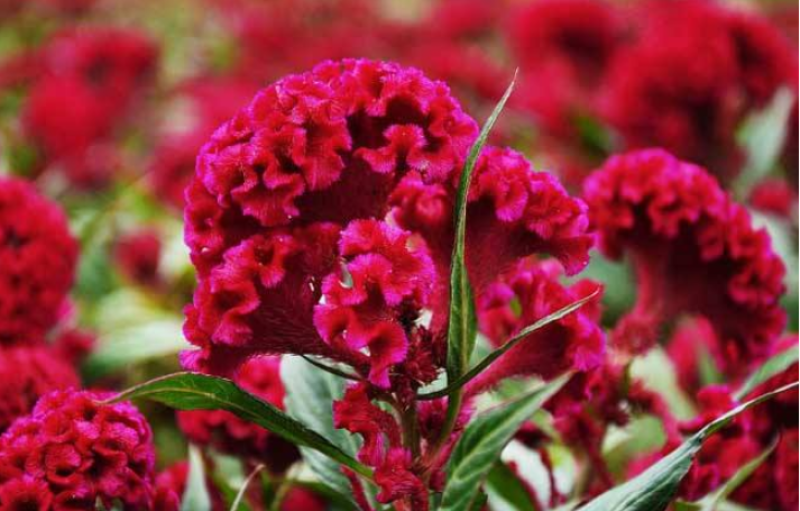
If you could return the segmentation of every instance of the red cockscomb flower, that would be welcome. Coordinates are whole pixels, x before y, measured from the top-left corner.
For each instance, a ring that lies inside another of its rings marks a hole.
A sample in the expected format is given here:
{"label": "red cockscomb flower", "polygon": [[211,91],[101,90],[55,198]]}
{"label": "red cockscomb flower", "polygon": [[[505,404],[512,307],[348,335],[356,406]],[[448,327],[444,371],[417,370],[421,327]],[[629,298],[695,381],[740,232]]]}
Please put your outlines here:
{"label": "red cockscomb flower", "polygon": [[604,90],[603,109],[606,117],[620,133],[629,148],[661,146],[682,158],[706,166],[726,181],[735,175],[744,159],[736,143],[736,131],[747,112],[764,106],[780,87],[797,88],[797,56],[781,33],[756,15],[730,10],[718,3],[693,0],[683,0],[678,4],[664,5],[658,2],[649,2],[643,15],[638,40],[618,53],[608,74],[608,81]]}
{"label": "red cockscomb flower", "polygon": [[786,218],[792,218],[792,216],[797,214],[798,194],[796,187],[793,187],[787,180],[781,179],[767,179],[756,184],[750,193],[749,202],[754,208],[760,211]]}
{"label": "red cockscomb flower", "polygon": [[3,383],[3,391],[0,397],[0,432],[5,431],[17,418],[29,414],[40,397],[53,391],[80,387],[80,381],[74,368],[66,361],[58,357],[57,353],[44,346],[13,346],[0,348],[0,379]]}
{"label": "red cockscomb flower", "polygon": [[138,32],[107,28],[59,32],[39,52],[37,63],[40,69],[24,106],[22,116],[26,132],[40,148],[48,161],[61,164],[74,184],[87,187],[102,185],[106,182],[117,158],[115,150],[107,143],[114,130],[126,116],[134,99],[153,71],[156,59],[156,48]]}
{"label": "red cockscomb flower", "polygon": [[[472,392],[494,385],[506,378],[535,375],[545,378],[552,378],[569,369],[585,371],[595,368],[602,363],[605,345],[603,333],[598,325],[599,307],[587,306],[531,334],[510,350],[471,383]],[[562,271],[557,263],[549,261],[543,263],[524,261],[511,270],[498,282],[489,287],[478,304],[478,315],[481,329],[497,347],[509,340],[519,330],[596,290],[600,284],[587,280],[580,281],[569,287],[564,287],[559,281]]]}
{"label": "red cockscomb flower", "polygon": [[[22,498],[29,500],[35,487],[38,499],[33,501],[47,509],[93,509],[98,501],[108,508],[119,500],[128,510],[151,510],[154,457],[151,430],[143,416],[129,403],[102,405],[97,402],[108,395],[88,392],[56,391],[41,398],[30,416],[17,420],[0,438],[0,507],[10,506]],[[52,502],[52,507],[43,506],[47,502]]]}
{"label": "red cockscomb flower", "polygon": [[[678,493],[682,499],[693,501],[700,499],[725,483],[744,465],[763,453],[777,440],[776,450],[728,498],[733,501],[753,508],[793,511],[798,503],[798,489],[796,483],[798,461],[797,425],[798,395],[796,391],[784,393],[754,409],[741,414],[719,432],[706,440],[693,461],[688,473],[681,483]],[[679,425],[682,432],[688,434],[695,432],[713,420],[737,406],[738,402],[733,396],[729,387],[724,385],[714,385],[702,389],[697,395],[700,412],[696,417]],[[746,400],[797,381],[799,366],[795,364],[752,391]],[[661,452],[636,462],[632,467],[633,474],[671,452],[681,441],[680,437],[670,437]]]}
{"label": "red cockscomb flower", "polygon": [[[332,274],[338,275],[337,246],[351,250],[340,238],[350,220],[384,217],[388,210],[387,198],[402,175],[414,169],[436,182],[452,176],[477,133],[475,123],[461,111],[443,83],[429,81],[417,71],[387,64],[355,60],[322,64],[309,73],[289,77],[257,94],[253,102],[217,131],[198,157],[197,175],[187,191],[186,236],[199,277],[199,287],[187,318],[186,336],[204,350],[184,360],[191,366],[229,369],[252,352],[327,354],[368,368],[368,358],[321,336],[314,325],[314,310],[323,292],[324,279],[334,286]],[[418,251],[411,247],[409,257]]]}
{"label": "red cockscomb flower", "polygon": [[594,99],[613,56],[620,45],[623,33],[621,19],[614,6],[603,0],[537,0],[513,9],[509,15],[508,43],[521,66],[520,90],[515,99],[516,104],[523,110],[533,114],[542,128],[551,134],[563,137],[575,135],[578,117],[592,114],[595,110]]}
{"label": "red cockscomb flower", "polygon": [[[259,426],[239,418],[229,412],[220,410],[182,411],[177,413],[179,427],[191,441],[199,445],[211,445],[222,452],[244,457],[250,460],[265,463],[273,472],[282,472],[298,459],[298,453],[295,447]],[[236,382],[239,386],[282,410],[285,392],[280,376],[280,357],[255,357],[245,363],[237,374]]]}
{"label": "red cockscomb flower", "polygon": [[613,157],[586,182],[584,192],[595,225],[599,232],[601,250],[616,260],[628,254],[636,273],[638,292],[636,305],[617,325],[614,332],[615,343],[626,351],[639,352],[651,346],[656,340],[662,326],[680,313],[700,314],[709,319],[720,339],[724,371],[728,374],[739,374],[768,354],[783,329],[786,317],[778,302],[784,290],[784,266],[772,249],[767,231],[755,229],[746,210],[731,199],[704,169],[678,160],[664,151],[654,149],[635,152]]}
{"label": "red cockscomb flower", "polygon": [[[378,393],[389,394],[401,410],[416,407],[416,390],[435,379],[445,363],[448,287],[453,240],[452,211],[460,169],[477,133],[476,123],[462,111],[443,83],[429,80],[417,70],[364,60],[323,63],[308,73],[288,77],[258,93],[253,101],[214,133],[199,155],[195,177],[187,190],[186,237],[198,275],[198,286],[184,326],[188,338],[201,349],[182,355],[185,366],[211,372],[231,372],[251,355],[269,353],[319,355],[350,365],[359,379],[334,406],[336,425],[365,437],[360,459],[375,468],[383,502],[401,499],[421,507],[426,486],[437,486],[442,462],[458,433],[451,431],[442,445],[435,439],[443,426],[440,402],[420,411],[430,448],[437,450],[425,477],[402,444],[396,419],[371,403]],[[478,296],[508,268],[524,257],[546,252],[559,260],[571,275],[585,267],[593,238],[589,233],[585,203],[569,196],[556,179],[544,172],[533,172],[522,156],[510,150],[487,148],[480,157],[468,199],[466,263]],[[583,367],[590,364],[579,348],[565,347],[571,362]]]}
{"label": "red cockscomb flower", "polygon": [[66,218],[58,206],[42,196],[27,181],[11,178],[0,178],[0,275],[0,344],[28,343],[43,339],[46,332],[56,323],[60,310],[73,283],[78,253],[78,244],[69,231]]}

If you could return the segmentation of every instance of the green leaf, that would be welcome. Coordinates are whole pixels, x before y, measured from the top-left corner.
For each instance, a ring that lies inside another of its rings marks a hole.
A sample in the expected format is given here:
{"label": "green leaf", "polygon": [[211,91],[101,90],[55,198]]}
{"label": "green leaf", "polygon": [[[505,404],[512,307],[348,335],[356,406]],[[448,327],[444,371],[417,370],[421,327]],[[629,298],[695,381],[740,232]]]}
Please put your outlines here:
{"label": "green leaf", "polygon": [[188,454],[189,464],[186,486],[181,499],[181,511],[211,511],[211,501],[206,484],[205,471],[204,464],[200,450],[195,445],[190,445]]}
{"label": "green leaf", "polygon": [[582,511],[663,511],[673,498],[680,482],[688,471],[694,457],[701,447],[704,440],[730,423],[737,415],[754,406],[770,399],[778,394],[797,387],[797,382],[772,391],[740,405],[721,416],[690,437],[668,455],[635,478],[606,492],[579,509]]}
{"label": "green leaf", "polygon": [[[492,509],[496,511],[501,511],[505,509],[516,511],[538,511],[537,503],[533,502],[529,493],[517,474],[514,473],[505,463],[498,461],[491,470],[488,475],[486,482],[486,489]],[[501,500],[502,504],[495,501]]]}
{"label": "green leaf", "polygon": [[798,361],[798,347],[794,345],[784,351],[775,355],[766,361],[756,372],[752,374],[738,390],[734,396],[738,399],[742,399],[752,392],[758,386],[787,369],[793,364]]}
{"label": "green leaf", "polygon": [[226,410],[245,420],[255,423],[290,442],[302,447],[309,447],[350,468],[362,476],[371,477],[371,470],[333,444],[328,439],[289,416],[277,408],[242,389],[228,379],[195,373],[177,373],[154,379],[126,390],[112,399],[116,401],[144,397],[155,400],[180,410]]}
{"label": "green leaf", "polygon": [[482,372],[493,362],[529,335],[534,332],[554,322],[559,320],[578,309],[597,295],[601,291],[598,289],[592,293],[538,320],[532,324],[522,329],[509,340],[500,347],[491,352],[467,372],[454,380],[443,389],[425,394],[419,395],[417,399],[427,400],[440,398],[451,394],[465,385]]}
{"label": "green leaf", "polygon": [[[333,426],[332,404],[335,400],[342,399],[346,381],[311,364],[308,360],[298,357],[284,357],[281,364],[281,374],[286,390],[285,404],[287,413],[321,434],[348,455],[355,457],[360,447],[360,440],[355,436]],[[313,449],[301,447],[301,453],[305,461],[316,475],[335,492],[345,497],[350,504],[355,507],[349,482],[335,462]]]}
{"label": "green leaf", "polygon": [[570,375],[564,375],[517,400],[489,411],[479,416],[468,425],[458,442],[448,463],[447,470],[447,482],[443,493],[440,511],[467,510],[476,497],[481,484],[500,457],[503,450],[522,424],[568,381]]}
{"label": "green leaf", "polygon": [[514,78],[485,124],[470,151],[463,168],[456,197],[455,212],[455,236],[451,267],[450,284],[450,311],[448,331],[447,372],[450,381],[457,379],[465,370],[468,365],[471,353],[474,348],[477,321],[473,293],[468,277],[465,265],[465,251],[464,247],[466,228],[466,218],[468,193],[474,168],[489,134],[512,92],[516,81],[516,73]]}
{"label": "green leaf", "polygon": [[774,167],[786,138],[788,121],[794,99],[793,93],[787,87],[776,92],[769,104],[762,110],[752,115],[746,119],[739,134],[739,140],[745,151],[747,158],[745,167],[734,184],[734,189],[739,197],[747,196],[752,186],[768,174]]}

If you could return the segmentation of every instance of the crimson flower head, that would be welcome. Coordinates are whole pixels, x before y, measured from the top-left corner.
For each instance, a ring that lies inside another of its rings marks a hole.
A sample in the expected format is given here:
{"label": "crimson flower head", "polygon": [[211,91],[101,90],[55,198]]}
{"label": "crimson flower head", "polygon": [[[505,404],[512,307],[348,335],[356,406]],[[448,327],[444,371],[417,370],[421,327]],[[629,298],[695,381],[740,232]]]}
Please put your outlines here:
{"label": "crimson flower head", "polygon": [[0,178],[0,275],[0,344],[10,344],[24,342],[34,342],[44,338],[44,334],[56,323],[61,308],[73,283],[79,247],[69,231],[66,218],[59,206],[42,196],[27,182],[14,178]]}
{"label": "crimson flower head", "polygon": [[[437,477],[423,477],[408,448],[401,443],[398,423],[372,402],[378,395],[391,394],[397,407],[416,408],[416,390],[434,381],[445,366],[451,255],[454,243],[454,206],[461,169],[477,134],[476,123],[465,114],[444,83],[430,80],[417,70],[383,62],[346,60],[322,63],[308,73],[290,76],[259,92],[251,102],[214,133],[198,155],[196,173],[186,192],[186,239],[199,278],[184,328],[187,338],[200,349],[181,355],[185,367],[215,373],[231,373],[248,358],[260,354],[295,354],[320,356],[348,365],[357,380],[333,409],[337,426],[361,435],[365,441],[358,458],[375,468],[384,503],[403,498],[424,509],[426,482],[435,485]],[[571,276],[585,267],[593,238],[588,232],[587,206],[573,197],[547,172],[535,172],[519,152],[487,146],[479,157],[467,199],[466,266],[477,297],[522,259],[544,253],[558,260]],[[564,366],[586,368],[603,343],[585,324],[586,348],[572,330],[556,339],[566,343]],[[441,401],[420,408],[424,432],[432,447],[442,427]],[[566,291],[551,303],[557,306],[570,297]],[[434,455],[433,474],[444,458]]]}
{"label": "crimson flower head", "polygon": [[114,130],[127,115],[132,104],[154,71],[157,53],[154,45],[138,32],[103,27],[91,29],[58,32],[38,53],[38,72],[23,109],[22,115],[25,131],[40,149],[48,162],[58,162],[74,184],[87,187],[102,185],[108,178],[108,173],[118,159],[115,149],[109,142]]}
{"label": "crimson flower head", "polygon": [[0,433],[4,431],[18,418],[29,414],[40,397],[53,391],[80,387],[79,378],[71,364],[60,357],[58,353],[44,346],[36,346],[20,345],[0,348],[0,381],[3,381],[3,391],[0,397]]}
{"label": "crimson flower head", "polygon": [[508,27],[508,42],[521,67],[522,75],[520,90],[515,99],[519,107],[535,116],[540,126],[555,136],[570,136],[576,134],[576,122],[580,116],[594,114],[596,91],[621,43],[623,33],[621,19],[615,7],[604,0],[541,0],[529,2],[510,11]]}
{"label": "crimson flower head", "polygon": [[682,0],[676,3],[647,2],[637,39],[616,55],[609,71],[603,94],[602,109],[606,118],[621,135],[628,148],[660,146],[682,158],[705,166],[726,181],[734,176],[743,162],[743,155],[736,142],[736,132],[747,113],[763,107],[782,86],[797,91],[797,53],[779,30],[754,14],[729,10],[720,2]]}
{"label": "crimson flower head", "polygon": [[[569,369],[584,371],[596,368],[602,363],[605,345],[604,336],[598,324],[599,308],[593,303],[531,334],[510,350],[472,382],[470,392],[495,384],[506,378],[535,375],[549,379]],[[558,281],[563,272],[558,264],[552,261],[539,262],[523,261],[487,289],[478,305],[478,315],[481,329],[493,344],[500,346],[519,330],[572,303],[598,289],[599,285],[589,280],[582,280],[566,288]]]}
{"label": "crimson flower head", "polygon": [[[177,412],[178,426],[190,440],[198,445],[211,445],[221,452],[244,457],[251,460],[264,463],[275,472],[282,472],[298,459],[298,453],[295,447],[264,429],[252,423],[239,418],[229,412],[220,410],[198,410]],[[237,374],[236,382],[239,386],[282,410],[285,392],[280,376],[280,357],[263,356],[251,359],[244,364]]]}
{"label": "crimson flower head", "polygon": [[128,402],[106,405],[97,402],[109,395],[83,391],[55,391],[41,398],[30,416],[19,419],[0,437],[0,508],[23,509],[25,504],[37,509],[93,509],[99,500],[107,509],[119,500],[126,509],[151,510],[154,460],[151,430],[144,417]]}
{"label": "crimson flower head", "polygon": [[784,291],[784,265],[772,249],[770,237],[765,230],[753,227],[748,212],[725,193],[716,180],[700,167],[679,160],[662,150],[652,149],[613,156],[586,181],[584,191],[599,238],[601,251],[613,259],[629,257],[636,275],[638,294],[635,306],[614,328],[614,342],[625,351],[639,352],[653,345],[666,321],[683,313],[702,315],[710,321],[721,343],[720,352],[726,374],[741,375],[750,365],[769,354],[785,323],[785,314],[778,302]]}

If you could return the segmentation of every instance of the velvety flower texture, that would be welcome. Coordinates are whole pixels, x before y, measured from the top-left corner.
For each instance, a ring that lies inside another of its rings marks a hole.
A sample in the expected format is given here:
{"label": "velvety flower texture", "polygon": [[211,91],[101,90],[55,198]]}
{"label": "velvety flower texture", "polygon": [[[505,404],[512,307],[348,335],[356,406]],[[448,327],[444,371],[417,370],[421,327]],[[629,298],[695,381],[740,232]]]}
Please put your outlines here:
{"label": "velvety flower texture", "polygon": [[[598,324],[600,309],[595,303],[586,305],[579,310],[529,335],[470,383],[469,394],[491,386],[507,378],[534,375],[549,379],[569,369],[585,371],[601,365],[605,348],[604,335]],[[496,346],[501,345],[521,329],[597,290],[600,285],[590,280],[582,280],[566,288],[558,281],[563,272],[558,264],[553,261],[538,262],[524,261],[505,274],[502,280],[490,286],[483,295],[478,305],[480,328]]]}
{"label": "velvety flower texture", "polygon": [[45,346],[23,346],[0,347],[0,379],[3,383],[3,390],[0,394],[0,433],[4,432],[16,418],[28,415],[40,397],[53,391],[80,387],[80,381],[76,372],[70,362],[59,357],[58,353]]}
{"label": "velvety flower texture", "polygon": [[682,158],[705,166],[726,182],[735,175],[745,159],[736,142],[736,131],[746,114],[764,106],[781,86],[797,91],[797,53],[781,32],[756,14],[727,8],[722,1],[681,0],[677,3],[649,2],[644,4],[637,38],[614,57],[603,92],[602,109],[606,118],[621,135],[628,148],[661,146]]}
{"label": "velvety flower texture", "polygon": [[784,265],[771,247],[771,241],[766,231],[754,229],[746,209],[734,202],[704,169],[678,160],[663,150],[652,149],[614,156],[585,183],[584,195],[590,207],[592,219],[600,236],[600,248],[611,258],[629,257],[637,278],[637,300],[635,306],[614,328],[614,340],[619,347],[630,352],[639,352],[653,345],[666,322],[682,313],[698,314],[707,317],[720,339],[720,350],[724,373],[739,375],[770,352],[785,323],[785,315],[778,302],[784,290]]}
{"label": "velvety flower texture", "polygon": [[17,420],[0,438],[0,509],[93,509],[98,500],[108,508],[119,500],[127,510],[151,510],[154,457],[151,430],[143,416],[129,403],[102,405],[97,402],[109,395],[90,392],[56,391],[41,398],[30,416]]}
{"label": "velvety flower texture", "polygon": [[[223,452],[266,464],[273,472],[282,472],[298,459],[297,448],[257,425],[239,418],[229,412],[220,410],[177,411],[178,426],[191,441],[199,445],[210,445]],[[236,382],[239,386],[282,410],[285,392],[280,377],[280,358],[265,356],[254,358],[246,362],[237,373]]]}
{"label": "velvety flower texture", "polygon": [[57,205],[39,194],[30,183],[14,178],[0,178],[0,275],[0,344],[29,343],[37,342],[44,338],[44,334],[56,323],[61,308],[73,283],[78,254],[78,244],[69,231],[65,215]]}
{"label": "velvety flower texture", "polygon": [[[419,409],[424,431],[427,466],[414,463],[412,454],[402,442],[395,418],[371,403],[377,396],[387,396],[404,413],[416,413],[416,390],[435,379],[445,365],[450,265],[454,237],[452,212],[460,170],[477,133],[476,123],[466,115],[443,83],[430,80],[416,70],[382,62],[346,60],[323,63],[307,73],[287,77],[258,93],[251,103],[215,132],[199,154],[195,178],[187,189],[186,238],[198,276],[198,286],[184,326],[187,338],[201,349],[183,354],[184,366],[209,372],[230,373],[250,356],[267,353],[319,355],[350,365],[360,381],[351,385],[334,410],[337,425],[365,438],[359,458],[376,469],[383,503],[400,499],[417,509],[425,509],[427,485],[436,485],[443,457],[438,455],[458,436],[436,442],[442,424],[441,402]],[[466,247],[467,269],[478,296],[520,259],[542,252],[557,258],[571,275],[585,267],[593,238],[588,233],[587,205],[569,196],[552,175],[534,171],[519,153],[489,146],[479,158],[469,196]]]}

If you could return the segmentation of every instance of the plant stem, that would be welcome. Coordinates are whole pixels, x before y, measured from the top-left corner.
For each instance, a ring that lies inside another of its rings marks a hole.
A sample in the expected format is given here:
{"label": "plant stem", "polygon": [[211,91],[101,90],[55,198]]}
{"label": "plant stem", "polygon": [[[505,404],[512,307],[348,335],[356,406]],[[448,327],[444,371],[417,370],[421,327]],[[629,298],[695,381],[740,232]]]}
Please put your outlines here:
{"label": "plant stem", "polygon": [[401,423],[403,432],[403,439],[406,448],[410,450],[414,459],[418,459],[420,455],[421,450],[418,426],[418,421],[416,403],[414,402],[409,408],[400,412]]}

